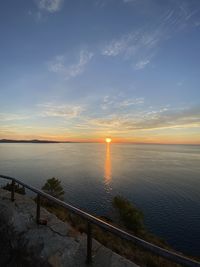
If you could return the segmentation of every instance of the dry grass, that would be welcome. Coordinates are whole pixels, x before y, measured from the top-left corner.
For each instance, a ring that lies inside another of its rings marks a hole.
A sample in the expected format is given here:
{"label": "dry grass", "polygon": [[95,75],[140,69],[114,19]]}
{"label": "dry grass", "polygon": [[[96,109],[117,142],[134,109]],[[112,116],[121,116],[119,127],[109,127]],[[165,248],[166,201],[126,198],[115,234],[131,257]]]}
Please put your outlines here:
{"label": "dry grass", "polygon": [[[93,226],[92,230],[93,236],[98,241],[105,246],[111,249],[122,256],[132,261],[142,267],[180,267],[181,265],[176,264],[172,263],[141,248],[135,245],[130,242],[123,240],[116,236],[110,233],[106,232],[102,230],[97,226]],[[85,221],[78,216],[70,213],[65,209],[61,207],[52,206],[46,203],[45,208],[49,211],[53,213],[60,219],[68,222],[74,227],[75,231],[82,232],[87,232],[87,225]],[[146,240],[165,248],[170,248],[163,241],[150,234]],[[100,218],[116,226],[119,226],[109,220],[104,218]]]}

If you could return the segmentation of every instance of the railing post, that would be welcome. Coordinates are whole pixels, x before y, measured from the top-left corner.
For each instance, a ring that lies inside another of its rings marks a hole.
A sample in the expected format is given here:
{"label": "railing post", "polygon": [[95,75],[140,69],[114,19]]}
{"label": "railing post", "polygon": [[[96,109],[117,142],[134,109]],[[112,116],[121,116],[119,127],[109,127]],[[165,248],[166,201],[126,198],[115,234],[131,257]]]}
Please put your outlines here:
{"label": "railing post", "polygon": [[37,194],[37,204],[36,217],[36,221],[38,225],[40,221],[40,196],[41,195]]}
{"label": "railing post", "polygon": [[32,191],[37,194],[37,202],[36,219],[38,224],[47,225],[47,220],[40,220],[40,207],[41,197],[47,198],[47,199],[52,201],[57,204],[80,216],[87,221],[87,257],[86,261],[88,264],[92,263],[92,225],[95,225],[125,240],[130,241],[146,250],[175,263],[190,267],[200,267],[200,262],[197,261],[190,258],[185,257],[185,256],[169,250],[163,248],[144,240],[110,224],[103,221],[71,205],[57,199],[37,189],[22,182],[15,178],[2,175],[0,175],[0,179],[1,178],[7,179],[12,182],[8,184],[11,185],[11,200],[14,201],[15,193],[15,187],[16,183],[17,183]]}
{"label": "railing post", "polygon": [[90,222],[88,222],[87,225],[87,258],[86,263],[88,264],[92,263],[92,227]]}
{"label": "railing post", "polygon": [[15,182],[16,181],[12,180],[11,187],[11,201],[14,202],[15,198],[14,200],[15,186]]}

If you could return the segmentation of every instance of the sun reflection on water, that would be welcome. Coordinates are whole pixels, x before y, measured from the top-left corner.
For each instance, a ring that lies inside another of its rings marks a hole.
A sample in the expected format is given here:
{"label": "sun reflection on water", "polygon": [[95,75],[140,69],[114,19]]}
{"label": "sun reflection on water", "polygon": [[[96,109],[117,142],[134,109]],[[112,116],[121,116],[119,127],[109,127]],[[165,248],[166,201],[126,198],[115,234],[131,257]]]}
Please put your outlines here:
{"label": "sun reflection on water", "polygon": [[111,163],[110,148],[110,143],[107,143],[106,146],[106,151],[105,166],[105,175],[104,173],[105,180],[105,184],[108,185],[109,185],[112,179],[112,174]]}

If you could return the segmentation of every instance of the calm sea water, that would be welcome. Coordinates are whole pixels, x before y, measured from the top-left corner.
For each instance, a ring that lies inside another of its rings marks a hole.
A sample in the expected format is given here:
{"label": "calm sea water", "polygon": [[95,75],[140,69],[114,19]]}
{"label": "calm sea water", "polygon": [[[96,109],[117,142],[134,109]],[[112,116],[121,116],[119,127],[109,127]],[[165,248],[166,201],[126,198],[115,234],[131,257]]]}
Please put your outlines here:
{"label": "calm sea water", "polygon": [[112,144],[108,146],[105,144],[82,144],[70,143],[68,144],[0,144],[0,173],[6,175],[14,176],[19,178],[24,181],[37,187],[41,187],[47,179],[54,176],[59,178],[62,182],[65,192],[65,200],[85,210],[97,215],[108,215],[111,210],[111,201],[114,196],[119,194],[125,197],[134,203],[143,211],[146,225],[150,231],[165,239],[174,248],[192,255],[200,256],[200,146],[166,145],[143,145],[121,144]]}

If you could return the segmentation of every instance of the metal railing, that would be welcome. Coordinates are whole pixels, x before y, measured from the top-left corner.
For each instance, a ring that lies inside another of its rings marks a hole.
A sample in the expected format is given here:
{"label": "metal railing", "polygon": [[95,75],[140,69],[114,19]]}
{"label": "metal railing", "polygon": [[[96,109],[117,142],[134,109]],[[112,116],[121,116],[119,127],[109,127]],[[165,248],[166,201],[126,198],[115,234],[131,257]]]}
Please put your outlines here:
{"label": "metal railing", "polygon": [[86,258],[88,264],[92,262],[92,225],[95,225],[106,231],[107,231],[121,238],[122,239],[130,241],[146,250],[147,250],[172,262],[185,266],[196,267],[200,267],[200,262],[199,262],[176,253],[160,247],[144,240],[136,236],[130,234],[125,231],[118,228],[92,215],[81,210],[50,195],[32,186],[28,185],[21,181],[15,178],[3,175],[0,175],[0,177],[11,181],[11,201],[14,201],[15,191],[15,183],[19,184],[37,194],[36,203],[37,201],[36,210],[36,222],[39,223],[40,221],[40,198],[41,196],[63,207],[69,211],[79,216],[87,221],[87,260]]}

